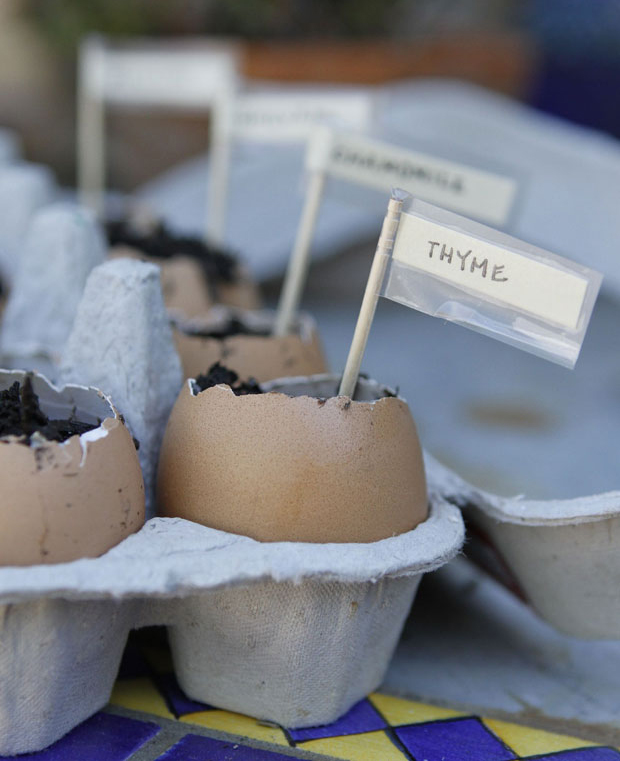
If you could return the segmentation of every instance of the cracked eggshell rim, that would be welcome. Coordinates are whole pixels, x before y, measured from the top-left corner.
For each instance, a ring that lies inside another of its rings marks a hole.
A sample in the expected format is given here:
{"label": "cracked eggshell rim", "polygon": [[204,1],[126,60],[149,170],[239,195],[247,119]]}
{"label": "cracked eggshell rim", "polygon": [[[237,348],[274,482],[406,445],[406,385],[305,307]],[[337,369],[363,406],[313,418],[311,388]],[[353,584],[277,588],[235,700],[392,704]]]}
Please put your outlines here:
{"label": "cracked eggshell rim", "polygon": [[[10,437],[0,440],[0,513],[2,521],[0,536],[0,565],[18,566],[67,562],[81,557],[97,557],[142,527],[144,520],[144,488],[137,454],[130,434],[109,398],[97,389],[72,385],[57,388],[42,375],[33,374],[32,383],[44,412],[53,418],[69,416],[77,409],[82,422],[101,423],[98,427],[79,436],[75,435],[63,442],[46,441],[43,445],[27,446]],[[7,388],[16,381],[23,382],[26,373],[22,371],[0,371],[0,388]]]}
{"label": "cracked eggshell rim", "polygon": [[315,322],[308,314],[298,314],[298,332],[284,336],[272,336],[241,335],[231,336],[223,339],[193,336],[187,331],[191,329],[213,330],[225,323],[231,318],[236,318],[249,327],[272,332],[276,313],[268,310],[248,311],[219,306],[214,308],[206,315],[186,321],[177,321],[173,327],[175,345],[180,356],[185,376],[191,378],[208,371],[212,364],[218,361],[238,373],[243,380],[253,376],[260,383],[277,378],[312,375],[325,372],[327,368]]}
{"label": "cracked eggshell rim", "polygon": [[158,501],[160,515],[187,519],[224,531],[245,535],[260,541],[331,542],[371,542],[408,531],[426,519],[428,507],[422,455],[415,425],[407,404],[378,383],[363,379],[359,382],[355,401],[337,395],[338,377],[321,375],[307,378],[281,379],[265,386],[265,394],[236,396],[227,385],[219,385],[197,393],[193,380],[185,383],[169,419],[159,460]]}

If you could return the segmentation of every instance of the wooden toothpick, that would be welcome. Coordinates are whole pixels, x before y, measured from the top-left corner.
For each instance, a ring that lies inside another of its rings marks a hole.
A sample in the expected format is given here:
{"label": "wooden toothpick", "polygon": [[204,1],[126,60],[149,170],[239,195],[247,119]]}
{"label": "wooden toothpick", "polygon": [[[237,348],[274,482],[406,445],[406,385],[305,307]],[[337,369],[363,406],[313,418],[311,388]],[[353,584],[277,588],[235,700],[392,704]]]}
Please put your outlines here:
{"label": "wooden toothpick", "polygon": [[293,250],[289,262],[275,320],[274,331],[274,336],[282,336],[287,334],[291,331],[293,322],[298,309],[306,279],[310,257],[310,251],[316,222],[322,198],[325,181],[325,171],[315,171],[311,174],[305,203]]}
{"label": "wooden toothpick", "polygon": [[353,398],[370,330],[375,313],[381,287],[390,258],[404,200],[392,196],[389,202],[367,283],[359,315],[338,394]]}

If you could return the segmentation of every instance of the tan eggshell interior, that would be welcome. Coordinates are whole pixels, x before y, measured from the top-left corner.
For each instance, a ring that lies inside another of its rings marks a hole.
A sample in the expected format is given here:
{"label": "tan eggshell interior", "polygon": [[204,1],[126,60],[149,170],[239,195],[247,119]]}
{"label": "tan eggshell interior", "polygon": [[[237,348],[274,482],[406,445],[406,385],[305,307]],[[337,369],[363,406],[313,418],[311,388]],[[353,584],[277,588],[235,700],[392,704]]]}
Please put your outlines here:
{"label": "tan eggshell interior", "polygon": [[[306,376],[325,372],[327,368],[320,341],[313,323],[303,318],[301,328],[298,333],[280,337],[253,335],[237,335],[222,339],[196,336],[183,331],[181,324],[172,327],[175,345],[181,359],[185,377],[192,378],[204,373],[216,362],[220,362],[244,379],[252,377],[261,382],[281,377]],[[212,321],[204,319],[202,326],[216,325],[221,318],[217,317]],[[244,322],[243,313],[237,313],[238,317]],[[223,309],[218,315],[224,315]]]}
{"label": "tan eggshell interior", "polygon": [[250,310],[262,308],[263,303],[259,288],[255,281],[251,279],[248,273],[245,269],[241,268],[240,277],[234,283],[220,282],[217,286],[217,299],[219,303],[236,308]]}
{"label": "tan eggshell interior", "polygon": [[[109,258],[117,258],[121,257],[137,259],[158,265],[161,269],[161,277],[162,291],[167,309],[189,317],[205,314],[214,303],[204,271],[199,262],[190,256],[178,255],[168,259],[160,259],[143,255],[138,249],[123,245],[112,247],[109,252]],[[233,283],[219,283],[216,288],[217,302],[242,309],[256,309],[262,305],[258,287],[249,277],[246,271],[242,269],[238,280]]]}
{"label": "tan eggshell interior", "polygon": [[213,302],[209,292],[208,284],[202,268],[196,260],[187,256],[175,256],[170,260],[143,256],[139,250],[126,246],[117,246],[110,249],[109,258],[130,258],[153,263],[160,267],[162,292],[167,309],[190,317],[204,313],[212,306]]}
{"label": "tan eggshell interior", "polygon": [[142,527],[145,517],[143,479],[131,434],[117,416],[104,419],[100,427],[107,434],[87,443],[76,435],[62,443],[52,442],[35,447],[23,445],[10,438],[0,440],[0,510],[2,530],[0,534],[0,565],[26,565],[63,562],[85,557],[99,556]]}
{"label": "tan eggshell interior", "polygon": [[228,386],[216,386],[194,396],[190,380],[184,386],[172,412],[165,435],[159,463],[158,500],[160,515],[185,518],[217,529],[249,536],[260,541],[371,542],[410,530],[427,518],[427,495],[421,450],[415,425],[406,403],[398,398],[383,398],[375,402],[351,402],[345,397],[332,397],[325,401],[306,396],[290,397],[280,392],[236,397]]}

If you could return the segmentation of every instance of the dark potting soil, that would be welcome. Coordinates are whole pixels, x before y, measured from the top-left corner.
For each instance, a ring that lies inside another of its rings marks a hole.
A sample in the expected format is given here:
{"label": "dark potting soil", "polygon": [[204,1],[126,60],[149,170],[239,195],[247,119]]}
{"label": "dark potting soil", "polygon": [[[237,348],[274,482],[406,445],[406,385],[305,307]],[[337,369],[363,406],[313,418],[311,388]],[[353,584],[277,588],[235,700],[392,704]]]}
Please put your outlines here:
{"label": "dark potting soil", "polygon": [[200,392],[219,384],[227,384],[236,395],[262,394],[263,392],[259,384],[252,378],[244,382],[239,380],[239,375],[217,362],[211,366],[206,374],[198,375],[194,381]]}
{"label": "dark potting soil", "polygon": [[183,332],[193,337],[223,339],[238,335],[247,335],[265,337],[271,335],[270,331],[266,329],[256,328],[250,327],[243,323],[235,317],[232,317],[223,324],[208,330],[199,328],[184,327]]}
{"label": "dark potting soil", "polygon": [[19,438],[19,443],[29,445],[33,434],[38,431],[47,440],[62,442],[74,435],[78,435],[97,428],[98,424],[83,423],[73,419],[59,420],[50,420],[40,407],[38,396],[33,390],[30,376],[26,375],[22,385],[17,381],[12,384],[10,388],[0,391],[0,437],[15,436]]}
{"label": "dark potting soil", "polygon": [[175,235],[163,223],[159,222],[151,232],[146,234],[137,230],[126,220],[114,220],[105,224],[109,246],[124,245],[137,249],[147,255],[155,258],[168,259],[176,255],[187,255],[199,261],[203,268],[208,282],[213,283],[221,282],[232,283],[239,278],[239,266],[236,257],[230,252],[207,243],[199,237]]}

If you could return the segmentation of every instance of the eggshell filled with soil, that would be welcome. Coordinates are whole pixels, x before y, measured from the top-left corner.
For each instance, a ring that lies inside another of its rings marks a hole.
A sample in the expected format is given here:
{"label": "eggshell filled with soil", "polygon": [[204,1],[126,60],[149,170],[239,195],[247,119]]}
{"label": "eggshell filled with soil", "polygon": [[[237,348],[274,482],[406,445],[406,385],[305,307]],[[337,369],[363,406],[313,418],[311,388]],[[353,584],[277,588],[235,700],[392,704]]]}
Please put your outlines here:
{"label": "eggshell filled with soil", "polygon": [[109,250],[109,259],[126,258],[149,262],[160,266],[162,292],[167,309],[176,314],[189,317],[205,313],[213,304],[209,289],[203,269],[197,261],[187,256],[179,256],[168,259],[157,259],[145,256],[138,250],[128,246],[117,246]]}
{"label": "eggshell filled with soil", "polygon": [[427,518],[427,496],[422,455],[415,425],[406,402],[374,381],[360,380],[354,401],[337,395],[338,378],[328,376],[277,380],[263,387],[267,393],[236,396],[228,385],[217,385],[200,392],[192,379],[186,382],[172,412],[162,446],[158,477],[158,507],[163,516],[185,518],[211,527],[263,541],[326,542],[372,542],[408,531]]}
{"label": "eggshell filled with soil", "polygon": [[299,314],[295,332],[285,336],[272,336],[275,313],[267,310],[250,312],[216,307],[208,315],[188,321],[177,321],[174,325],[174,335],[175,345],[181,359],[185,377],[191,378],[205,372],[216,362],[220,362],[236,372],[242,378],[252,377],[261,382],[283,377],[307,376],[326,372],[327,368],[320,341],[314,321],[309,315]]}
{"label": "eggshell filled with soil", "polygon": [[[94,557],[102,554],[142,526],[144,521],[144,490],[141,471],[133,439],[110,400],[96,389],[69,385],[59,390],[40,375],[31,376],[32,389],[38,397],[40,408],[50,420],[69,419],[93,425],[91,429],[79,435],[72,435],[62,442],[50,440],[37,431],[27,442],[13,434],[0,437],[0,511],[2,515],[2,531],[0,535],[0,565],[27,565],[64,562],[83,557]],[[1,371],[0,376],[0,392],[9,389],[17,382],[23,386],[27,374],[17,371]]]}

